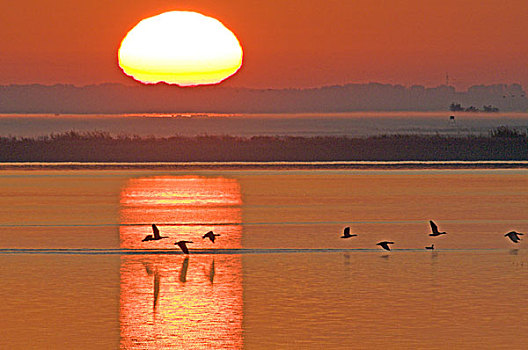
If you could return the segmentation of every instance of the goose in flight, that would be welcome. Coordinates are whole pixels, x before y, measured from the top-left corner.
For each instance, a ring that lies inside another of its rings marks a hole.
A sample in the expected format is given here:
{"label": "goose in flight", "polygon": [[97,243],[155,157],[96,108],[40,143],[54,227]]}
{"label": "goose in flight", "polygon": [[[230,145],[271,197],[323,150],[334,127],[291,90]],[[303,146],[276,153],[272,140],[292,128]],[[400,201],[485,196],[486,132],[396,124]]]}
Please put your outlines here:
{"label": "goose in flight", "polygon": [[220,234],[216,234],[212,231],[210,231],[208,232],[202,236],[202,239],[209,238],[213,244],[215,241],[215,237],[220,236]]}
{"label": "goose in flight", "polygon": [[178,245],[183,252],[185,254],[189,254],[189,251],[186,245],[188,243],[194,243],[191,241],[187,241],[183,240],[175,243],[175,245]]}
{"label": "goose in flight", "polygon": [[142,241],[142,242],[155,240],[159,240],[165,238],[169,238],[166,236],[160,236],[160,234],[159,230],[155,224],[152,224],[153,235],[147,235]]}
{"label": "goose in flight", "polygon": [[519,243],[521,239],[519,236],[519,235],[523,235],[523,233],[521,233],[514,231],[508,232],[510,233],[505,234],[505,237],[507,237],[515,243]]}
{"label": "goose in flight", "polygon": [[434,248],[434,244],[430,245],[432,246],[426,246],[425,249],[432,250],[436,249]]}
{"label": "goose in flight", "polygon": [[384,249],[389,251],[391,250],[389,244],[394,244],[394,242],[388,241],[383,241],[376,244],[377,245],[378,245],[382,247]]}
{"label": "goose in flight", "polygon": [[432,221],[430,221],[429,220],[432,231],[432,233],[428,235],[431,236],[438,236],[443,234],[447,234],[447,232],[439,232],[438,229],[437,225]]}
{"label": "goose in flight", "polygon": [[350,234],[350,227],[345,227],[343,232],[343,236],[339,237],[342,238],[348,238],[357,236],[357,234]]}

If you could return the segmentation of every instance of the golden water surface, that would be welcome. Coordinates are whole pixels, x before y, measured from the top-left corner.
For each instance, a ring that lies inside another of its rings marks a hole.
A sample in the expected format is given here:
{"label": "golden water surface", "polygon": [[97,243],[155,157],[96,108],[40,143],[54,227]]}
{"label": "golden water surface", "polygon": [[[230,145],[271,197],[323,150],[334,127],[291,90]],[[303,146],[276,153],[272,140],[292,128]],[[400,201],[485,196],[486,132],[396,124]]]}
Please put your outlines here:
{"label": "golden water surface", "polygon": [[[503,236],[508,231],[528,232],[528,170],[259,170],[155,171],[143,170],[22,170],[0,172],[0,316],[0,348],[151,349],[268,349],[273,348],[306,349],[424,348],[431,349],[523,349],[528,342],[528,257],[523,242],[517,245]],[[151,224],[156,224],[165,240],[142,242],[144,236],[152,233]],[[446,235],[430,238],[428,220],[434,220]],[[182,254],[174,242],[188,239],[191,255]],[[387,253],[374,244],[382,240],[394,241],[393,250]],[[350,226],[357,237],[340,239],[344,226]],[[201,237],[209,229],[220,235],[214,243]],[[423,247],[435,243],[435,251],[427,251]]]}

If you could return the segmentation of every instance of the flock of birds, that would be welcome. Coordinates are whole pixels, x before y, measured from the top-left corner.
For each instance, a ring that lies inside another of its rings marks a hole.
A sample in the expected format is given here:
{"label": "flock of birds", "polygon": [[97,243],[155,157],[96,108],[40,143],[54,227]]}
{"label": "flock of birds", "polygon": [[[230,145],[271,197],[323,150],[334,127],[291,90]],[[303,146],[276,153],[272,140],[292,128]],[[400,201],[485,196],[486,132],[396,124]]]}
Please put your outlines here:
{"label": "flock of birds", "polygon": [[[442,235],[447,234],[447,232],[440,232],[437,225],[431,220],[429,221],[431,228],[431,232],[428,236],[434,237]],[[515,231],[511,231],[504,235],[509,238],[513,243],[519,243],[521,239],[519,236],[524,234]],[[375,244],[388,251],[391,251],[390,245],[395,243],[391,241],[382,241]],[[354,237],[359,235],[356,234],[350,234],[350,227],[345,227],[343,234],[340,238],[345,238],[343,239]],[[430,246],[426,246],[425,249],[430,250],[434,250],[434,243]]]}
{"label": "flock of birds", "polygon": [[[160,240],[166,238],[170,238],[167,236],[161,236],[158,227],[154,224],[152,224],[152,226],[153,234],[149,235],[146,236],[142,241],[142,242]],[[189,243],[193,243],[193,241],[183,240],[181,240],[174,243],[181,249],[184,254],[189,254],[189,251],[187,245]],[[208,232],[202,236],[202,239],[208,238],[213,243],[215,242],[215,238],[221,235],[217,234],[212,231],[210,231]]]}
{"label": "flock of birds", "polygon": [[[170,237],[166,236],[161,236],[159,230],[155,224],[152,224],[153,234],[146,236],[141,242],[159,240]],[[511,231],[504,235],[509,238],[513,243],[519,243],[522,238],[518,237],[524,234],[515,231]],[[447,232],[440,232],[437,225],[432,221],[429,221],[431,228],[431,232],[428,236],[434,237],[442,235],[447,234]],[[181,240],[174,243],[182,250],[183,254],[189,254],[187,244],[192,243],[194,241],[185,240]],[[212,231],[210,231],[202,236],[202,239],[208,238],[214,244],[216,236],[217,238],[221,234],[217,234]],[[375,244],[388,251],[391,251],[390,245],[395,243],[391,241],[382,241]],[[341,238],[345,239],[358,236],[357,234],[351,234],[350,227],[345,227]],[[425,249],[430,250],[434,250],[434,243],[430,246],[426,246]]]}

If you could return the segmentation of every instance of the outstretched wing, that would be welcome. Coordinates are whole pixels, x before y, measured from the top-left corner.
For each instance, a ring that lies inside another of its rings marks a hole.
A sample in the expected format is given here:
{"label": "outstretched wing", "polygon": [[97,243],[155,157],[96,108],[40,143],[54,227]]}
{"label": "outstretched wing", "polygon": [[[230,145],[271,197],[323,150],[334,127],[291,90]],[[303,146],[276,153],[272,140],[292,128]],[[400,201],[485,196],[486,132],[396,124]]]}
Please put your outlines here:
{"label": "outstretched wing", "polygon": [[345,227],[344,230],[343,234],[345,235],[343,236],[348,236],[350,233],[350,227]]}
{"label": "outstretched wing", "polygon": [[507,233],[505,236],[509,237],[514,243],[518,243],[520,241],[520,237],[518,237],[518,233],[514,231]]}
{"label": "outstretched wing", "polygon": [[210,231],[208,232],[202,236],[203,239],[208,238],[214,243],[215,236],[213,231]]}
{"label": "outstretched wing", "polygon": [[379,245],[383,248],[390,251],[391,250],[389,244],[394,244],[394,242],[385,241],[377,243],[377,245]]}
{"label": "outstretched wing", "polygon": [[430,221],[430,225],[433,233],[439,233],[437,225],[432,221]]}
{"label": "outstretched wing", "polygon": [[503,235],[506,237],[507,237],[515,243],[518,243],[520,241],[520,237],[518,237],[516,232],[514,231],[513,231]]}
{"label": "outstretched wing", "polygon": [[160,238],[160,234],[159,230],[155,224],[152,224],[153,234],[154,232],[154,237],[155,239],[159,239]]}

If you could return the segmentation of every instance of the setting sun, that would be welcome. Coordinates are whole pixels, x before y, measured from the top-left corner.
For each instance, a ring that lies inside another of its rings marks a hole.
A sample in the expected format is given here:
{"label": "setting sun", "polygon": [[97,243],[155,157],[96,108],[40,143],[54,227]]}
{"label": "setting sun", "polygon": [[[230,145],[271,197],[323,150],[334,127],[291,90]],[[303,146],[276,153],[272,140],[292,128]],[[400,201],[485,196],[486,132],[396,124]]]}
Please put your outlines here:
{"label": "setting sun", "polygon": [[163,82],[185,86],[213,84],[219,83],[237,72],[241,66],[243,53],[240,44],[235,35],[218,20],[195,12],[181,11],[172,11],[142,20],[126,35],[121,44],[118,54],[119,64],[124,73],[139,81],[148,84]]}

